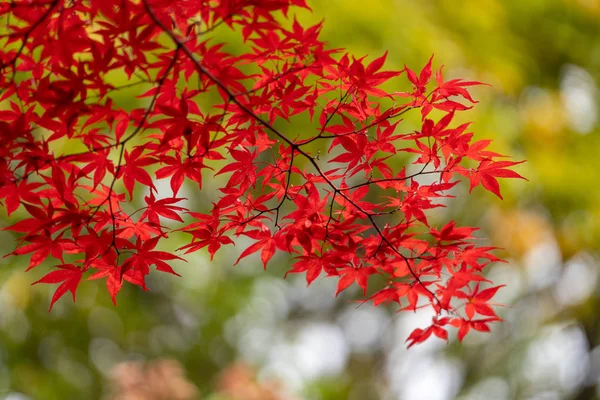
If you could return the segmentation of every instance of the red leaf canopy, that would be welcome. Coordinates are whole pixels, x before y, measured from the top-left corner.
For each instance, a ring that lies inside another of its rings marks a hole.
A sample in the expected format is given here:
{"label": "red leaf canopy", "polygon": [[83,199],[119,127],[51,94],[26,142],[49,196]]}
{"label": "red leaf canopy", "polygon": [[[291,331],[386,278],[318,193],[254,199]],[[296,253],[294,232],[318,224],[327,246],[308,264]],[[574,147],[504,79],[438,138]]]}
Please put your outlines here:
{"label": "red leaf canopy", "polygon": [[[497,260],[488,247],[477,247],[471,235],[474,229],[449,223],[442,227],[431,226],[427,216],[465,175],[473,188],[480,185],[501,198],[498,178],[522,178],[510,168],[518,164],[485,149],[490,141],[473,142],[469,124],[455,125],[453,117],[476,104],[468,90],[480,82],[444,79],[441,68],[434,70],[431,58],[418,74],[407,67],[400,71],[384,70],[386,56],[356,58],[341,49],[331,49],[318,37],[322,25],[304,26],[293,17],[293,10],[308,7],[304,0],[114,0],[15,0],[0,4],[0,17],[8,23],[0,40],[0,198],[8,215],[20,218],[5,229],[19,235],[14,255],[31,254],[29,270],[49,260],[59,265],[35,283],[59,284],[51,305],[67,292],[74,294],[81,280],[104,279],[113,301],[125,281],[147,290],[145,279],[153,268],[177,275],[169,262],[180,258],[162,247],[173,229],[187,233],[190,241],[180,248],[188,253],[206,248],[211,256],[241,236],[250,242],[237,261],[258,252],[265,267],[277,253],[289,253],[295,259],[288,273],[305,273],[308,284],[321,275],[339,278],[337,293],[357,285],[367,297],[371,278],[379,275],[387,284],[370,295],[376,305],[394,301],[405,311],[430,306],[438,316],[429,328],[415,330],[409,338],[410,346],[434,335],[446,340],[448,326],[458,327],[461,340],[469,330],[488,330],[487,323],[499,320],[489,303],[498,287],[484,289],[483,268]],[[194,210],[184,209],[180,193],[184,185],[202,189],[202,183],[215,177],[222,179],[218,200]],[[214,34],[220,29],[230,29],[243,43],[232,50]],[[407,112],[417,113],[422,128],[407,133],[400,120]],[[169,179],[172,195],[158,194],[155,179]],[[132,93],[139,102],[122,102],[121,93]],[[142,207],[136,198],[145,190]],[[409,84],[409,92],[393,89]]]}

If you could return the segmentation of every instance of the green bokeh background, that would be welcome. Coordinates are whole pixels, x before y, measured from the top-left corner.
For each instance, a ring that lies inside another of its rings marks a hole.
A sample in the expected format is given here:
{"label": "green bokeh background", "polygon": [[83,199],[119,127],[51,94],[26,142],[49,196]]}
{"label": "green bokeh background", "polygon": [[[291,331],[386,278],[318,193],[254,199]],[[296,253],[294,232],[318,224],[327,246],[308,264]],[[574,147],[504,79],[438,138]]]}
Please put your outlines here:
{"label": "green bokeh background", "polygon": [[[465,186],[444,214],[462,224],[480,226],[490,243],[505,248],[499,253],[510,262],[490,268],[494,282],[509,285],[499,295],[504,323],[495,325],[492,335],[472,335],[462,345],[452,340],[449,345],[432,341],[406,352],[403,341],[413,326],[426,323],[428,315],[399,315],[391,309],[359,307],[349,301],[355,293],[333,300],[335,281],[320,279],[307,289],[302,277],[282,279],[288,260],[279,256],[266,273],[256,256],[232,268],[243,244],[219,254],[212,263],[205,253],[194,254],[175,268],[184,277],[150,276],[150,293],[129,286],[120,293],[114,308],[100,281],[81,284],[76,305],[63,298],[49,315],[47,309],[53,288],[29,285],[43,275],[45,266],[24,274],[26,258],[0,258],[0,396],[11,399],[103,399],[111,395],[111,372],[120,361],[174,359],[182,363],[186,377],[200,390],[195,398],[222,399],[265,399],[250,396],[254,386],[248,381],[246,391],[227,397],[216,382],[239,359],[254,368],[256,385],[275,379],[282,385],[281,399],[400,399],[413,400],[460,399],[600,399],[600,310],[599,279],[600,222],[599,153],[600,0],[435,0],[409,1],[311,0],[313,15],[301,11],[297,18],[308,24],[325,19],[322,37],[334,47],[347,48],[352,54],[377,57],[387,50],[389,69],[420,68],[435,53],[435,65],[445,64],[446,75],[485,81],[493,86],[474,90],[480,103],[466,115],[478,138],[494,138],[492,149],[528,162],[517,168],[529,181],[502,181],[503,202],[479,188],[469,197]],[[0,232],[0,250],[8,254],[14,240],[10,233]],[[206,200],[215,186],[208,182],[197,201]],[[9,224],[3,213],[0,225]],[[123,90],[121,100],[127,102],[127,92]]]}

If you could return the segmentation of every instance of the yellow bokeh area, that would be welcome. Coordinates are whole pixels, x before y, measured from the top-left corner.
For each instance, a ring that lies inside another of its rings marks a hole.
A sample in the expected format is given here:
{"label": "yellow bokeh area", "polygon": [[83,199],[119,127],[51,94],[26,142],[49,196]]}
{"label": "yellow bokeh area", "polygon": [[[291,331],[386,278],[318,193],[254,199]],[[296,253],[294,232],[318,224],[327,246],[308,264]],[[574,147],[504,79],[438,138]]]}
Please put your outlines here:
{"label": "yellow bokeh area", "polygon": [[[302,10],[289,14],[308,26],[324,20],[321,36],[330,46],[373,59],[388,51],[386,68],[419,70],[434,54],[434,69],[444,65],[445,79],[460,78],[482,81],[491,85],[472,89],[477,105],[456,120],[471,121],[476,140],[493,139],[490,149],[525,162],[514,169],[529,180],[500,180],[504,202],[480,187],[469,196],[467,181],[459,186],[445,209],[435,210],[436,216],[456,220],[459,225],[478,226],[477,238],[482,245],[498,247],[496,254],[507,261],[490,266],[487,277],[497,285],[506,285],[497,293],[498,311],[504,322],[493,325],[491,334],[474,333],[459,344],[453,332],[448,343],[435,339],[406,351],[404,340],[413,328],[430,324],[430,312],[396,313],[397,308],[356,304],[357,291],[334,298],[336,281],[319,277],[308,289],[302,276],[282,278],[291,260],[278,254],[266,273],[257,255],[232,268],[244,246],[242,241],[211,259],[202,251],[173,266],[184,277],[150,276],[148,293],[128,286],[119,294],[117,307],[113,306],[101,280],[82,283],[74,305],[66,295],[47,313],[53,287],[31,286],[52,265],[48,262],[25,274],[28,256],[0,258],[0,399],[219,400],[437,400],[516,399],[545,400],[600,400],[600,59],[600,0],[308,0],[312,13]],[[219,186],[208,180],[202,190],[186,188],[186,197],[206,205]],[[120,90],[115,96],[116,104],[139,107],[146,100],[132,99],[133,90]],[[226,50],[236,53],[235,34],[217,29],[214,41],[227,43]],[[0,257],[12,251],[16,236],[0,230]],[[398,129],[412,130],[420,115],[408,115]],[[386,84],[392,91],[407,87],[404,76]],[[55,151],[78,150],[72,142],[65,141]],[[111,81],[127,83],[127,74],[113,73]],[[171,239],[183,246],[187,237],[174,232]],[[10,223],[0,206],[0,228]],[[168,190],[168,180],[155,183]]]}

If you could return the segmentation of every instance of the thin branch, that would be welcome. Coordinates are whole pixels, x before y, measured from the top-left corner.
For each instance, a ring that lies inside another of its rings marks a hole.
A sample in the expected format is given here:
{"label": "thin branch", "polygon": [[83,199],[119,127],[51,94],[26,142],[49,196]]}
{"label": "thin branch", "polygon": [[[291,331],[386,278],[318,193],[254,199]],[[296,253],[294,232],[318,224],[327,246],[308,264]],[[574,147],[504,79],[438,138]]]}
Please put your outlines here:
{"label": "thin branch", "polygon": [[296,143],[268,122],[255,113],[239,100],[229,88],[218,79],[205,67],[201,63],[196,56],[185,44],[180,38],[163,24],[157,16],[154,10],[150,5],[147,0],[141,0],[150,17],[154,22],[173,42],[176,46],[182,50],[193,64],[198,72],[204,75],[221,90],[226,93],[230,100],[248,115],[289,145],[296,152],[301,155],[309,161],[318,173],[333,190],[338,192],[345,200],[359,211],[364,214],[387,246],[403,259],[416,282],[424,288],[440,306],[441,303],[434,293],[427,288],[413,269],[409,261],[399,250],[395,248],[376,223],[372,215],[366,212],[357,204],[344,193],[339,191],[337,187],[327,176],[322,170],[314,158],[300,148],[300,145]]}

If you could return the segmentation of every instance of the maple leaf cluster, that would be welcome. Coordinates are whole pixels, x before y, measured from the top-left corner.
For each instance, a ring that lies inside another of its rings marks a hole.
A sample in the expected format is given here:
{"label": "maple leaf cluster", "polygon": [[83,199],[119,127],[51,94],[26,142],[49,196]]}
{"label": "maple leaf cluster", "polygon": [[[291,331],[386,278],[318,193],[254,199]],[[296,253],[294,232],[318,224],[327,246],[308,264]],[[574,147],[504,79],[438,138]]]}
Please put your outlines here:
{"label": "maple leaf cluster", "polygon": [[[175,230],[189,234],[189,242],[179,249],[181,255],[207,248],[210,257],[242,236],[251,243],[237,260],[258,252],[265,267],[277,251],[294,256],[289,273],[304,273],[309,284],[321,275],[338,278],[337,294],[356,284],[366,297],[369,279],[378,275],[387,285],[367,297],[376,305],[395,301],[403,311],[432,306],[437,315],[428,329],[416,329],[409,337],[409,346],[435,335],[446,340],[449,326],[457,327],[460,340],[471,330],[489,331],[488,323],[500,320],[489,303],[498,288],[490,285],[481,272],[498,258],[472,240],[474,229],[450,222],[439,228],[430,225],[427,211],[439,207],[462,176],[500,196],[497,178],[522,178],[510,168],[518,164],[486,149],[491,141],[474,141],[468,124],[455,124],[454,116],[476,104],[468,90],[480,82],[444,79],[441,68],[433,71],[431,58],[418,74],[407,67],[400,71],[383,70],[386,54],[369,62],[328,46],[319,39],[321,24],[305,27],[292,17],[292,8],[309,9],[304,0],[16,0],[0,3],[0,18],[4,21],[0,44],[0,200],[8,215],[24,216],[6,229],[20,235],[13,255],[30,255],[28,271],[50,258],[54,269],[35,283],[59,284],[49,307],[69,291],[74,298],[81,280],[104,279],[113,302],[125,281],[147,290],[145,279],[152,268],[176,275],[169,262],[183,257],[159,249],[162,242]],[[186,210],[179,195],[184,184],[202,188],[203,180],[222,175],[224,185],[219,188],[219,198],[206,209]],[[216,29],[228,29],[240,38],[236,53],[215,39]],[[402,132],[401,117],[409,111],[419,113],[420,128]],[[168,179],[173,195],[159,199],[155,179]],[[143,107],[122,104],[117,94],[134,92]],[[408,92],[384,90],[401,79],[412,87]],[[133,211],[134,194],[145,190],[143,207]],[[127,84],[118,86],[115,76],[126,76]],[[405,157],[413,157],[407,166],[395,167]]]}

